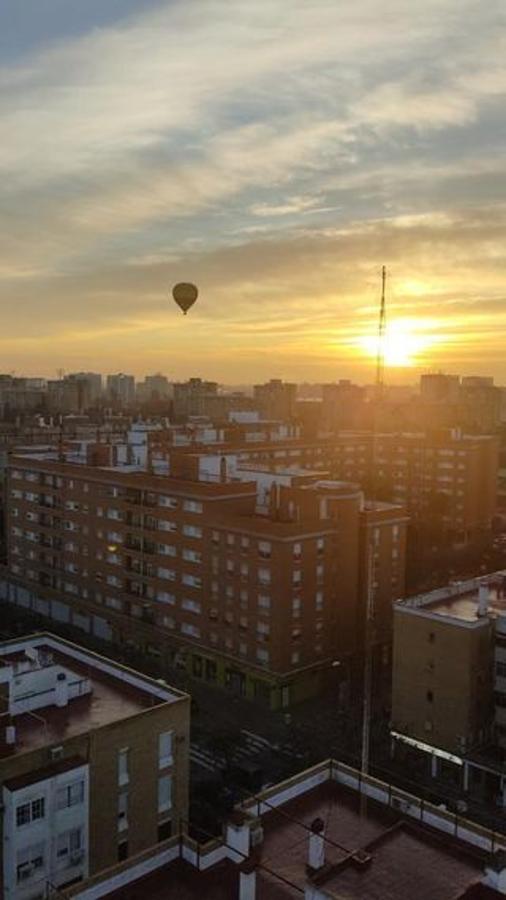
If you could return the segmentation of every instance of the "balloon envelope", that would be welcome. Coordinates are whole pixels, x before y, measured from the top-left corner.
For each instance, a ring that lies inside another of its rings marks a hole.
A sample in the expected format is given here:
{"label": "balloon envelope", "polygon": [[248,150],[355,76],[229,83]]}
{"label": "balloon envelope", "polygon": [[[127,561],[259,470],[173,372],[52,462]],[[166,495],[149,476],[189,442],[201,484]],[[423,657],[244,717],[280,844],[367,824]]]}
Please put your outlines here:
{"label": "balloon envelope", "polygon": [[179,283],[174,286],[172,293],[174,299],[185,315],[198,298],[198,290],[196,286],[190,283]]}

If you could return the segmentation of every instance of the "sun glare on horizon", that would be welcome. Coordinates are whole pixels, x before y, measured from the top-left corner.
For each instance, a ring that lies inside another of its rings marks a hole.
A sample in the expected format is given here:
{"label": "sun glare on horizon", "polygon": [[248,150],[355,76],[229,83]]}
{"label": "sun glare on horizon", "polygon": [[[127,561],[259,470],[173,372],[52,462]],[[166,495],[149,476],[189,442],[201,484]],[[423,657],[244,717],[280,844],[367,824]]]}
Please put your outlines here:
{"label": "sun glare on horizon", "polygon": [[[420,356],[437,343],[436,337],[425,332],[426,324],[415,320],[395,320],[387,324],[383,340],[384,346],[384,357],[385,365],[392,367],[412,367],[421,363]],[[367,335],[359,338],[357,343],[360,350],[368,356],[376,358],[379,347],[379,337],[375,335]]]}

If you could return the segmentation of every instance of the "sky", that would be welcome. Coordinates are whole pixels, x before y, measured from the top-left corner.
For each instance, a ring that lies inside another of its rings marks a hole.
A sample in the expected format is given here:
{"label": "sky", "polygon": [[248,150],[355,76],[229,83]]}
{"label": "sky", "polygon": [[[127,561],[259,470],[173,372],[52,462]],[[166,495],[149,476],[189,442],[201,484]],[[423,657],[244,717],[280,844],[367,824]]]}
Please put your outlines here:
{"label": "sky", "polygon": [[[506,385],[505,172],[506,6],[503,0],[155,0],[5,0],[0,6],[0,371],[54,377],[56,371],[161,372],[176,379],[197,375],[236,384],[278,377],[300,381],[373,380],[381,266],[387,265],[387,382],[413,382],[426,370],[489,374]],[[171,300],[171,287],[180,279],[198,284],[200,299],[185,318]]]}

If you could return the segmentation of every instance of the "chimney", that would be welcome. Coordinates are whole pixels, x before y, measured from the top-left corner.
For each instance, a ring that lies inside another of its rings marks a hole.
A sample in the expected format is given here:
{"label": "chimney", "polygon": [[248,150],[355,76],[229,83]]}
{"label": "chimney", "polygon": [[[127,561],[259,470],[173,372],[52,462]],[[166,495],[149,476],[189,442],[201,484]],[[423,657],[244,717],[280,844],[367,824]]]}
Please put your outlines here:
{"label": "chimney", "polygon": [[58,707],[63,707],[67,706],[69,698],[69,693],[68,684],[65,672],[60,672],[57,674],[56,687],[56,694],[55,705]]}
{"label": "chimney", "polygon": [[318,817],[312,823],[310,827],[309,845],[308,866],[309,871],[314,872],[319,870],[325,865],[325,826],[323,820]]}
{"label": "chimney", "polygon": [[487,582],[482,582],[479,584],[478,605],[477,614],[479,617],[483,617],[487,615],[488,610],[489,594],[489,588]]}
{"label": "chimney", "polygon": [[483,884],[491,888],[501,894],[506,895],[506,851],[500,850],[493,855],[485,867],[485,874],[483,880]]}

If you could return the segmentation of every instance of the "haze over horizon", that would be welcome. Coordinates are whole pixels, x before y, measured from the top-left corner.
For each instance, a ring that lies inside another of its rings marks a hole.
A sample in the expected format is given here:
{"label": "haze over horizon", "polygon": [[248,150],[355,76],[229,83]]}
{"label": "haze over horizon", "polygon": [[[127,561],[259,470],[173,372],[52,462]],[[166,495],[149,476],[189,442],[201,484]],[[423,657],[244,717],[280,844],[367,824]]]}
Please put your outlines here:
{"label": "haze over horizon", "polygon": [[[161,2],[157,0],[27,0],[0,8],[0,74],[2,237],[0,242],[1,370],[54,377],[55,369],[165,373],[175,379],[197,374],[227,383],[259,381],[274,377],[313,382],[344,377],[372,381],[381,264],[388,266],[387,381],[414,383],[420,370],[491,374],[506,384],[506,368],[501,331],[506,325],[504,230],[506,216],[504,159],[506,70],[506,6],[499,0],[430,0],[418,7],[407,1],[260,0]],[[200,300],[185,319],[170,301],[170,289],[176,280],[193,280],[200,288]]]}

